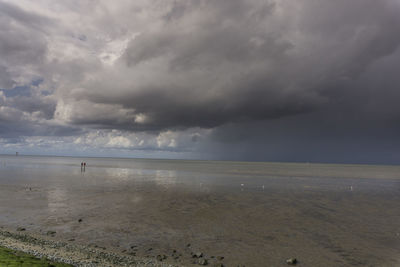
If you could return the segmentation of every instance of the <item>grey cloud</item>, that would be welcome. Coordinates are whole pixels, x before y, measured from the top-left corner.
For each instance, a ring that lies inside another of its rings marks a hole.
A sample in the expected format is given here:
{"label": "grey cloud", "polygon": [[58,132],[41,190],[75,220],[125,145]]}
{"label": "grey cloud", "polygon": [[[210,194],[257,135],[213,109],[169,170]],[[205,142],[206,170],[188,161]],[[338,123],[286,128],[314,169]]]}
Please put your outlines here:
{"label": "grey cloud", "polygon": [[350,115],[345,111],[340,114],[332,114],[328,109],[318,114],[302,114],[275,120],[251,122],[236,124],[228,124],[214,129],[202,151],[208,153],[209,157],[214,159],[235,160],[278,161],[348,163],[393,164],[398,164],[400,143],[398,138],[400,128],[386,122],[370,120]]}
{"label": "grey cloud", "polygon": [[66,126],[60,125],[53,125],[48,123],[42,122],[35,122],[21,118],[20,114],[8,114],[8,117],[4,116],[4,115],[0,117],[0,136],[7,140],[14,140],[24,136],[24,137],[31,136],[72,136],[81,134],[85,131],[77,127]]}
{"label": "grey cloud", "polygon": [[0,136],[10,141],[21,136],[30,136],[69,135],[81,132],[74,127],[57,125],[52,121],[56,105],[56,101],[54,97],[41,94],[40,82],[35,81],[42,76],[41,70],[47,65],[46,59],[48,51],[48,37],[51,32],[49,29],[54,26],[55,21],[48,18],[23,9],[13,4],[0,2],[0,88],[1,94],[0,107],[1,111],[0,118]]}
{"label": "grey cloud", "polygon": [[[203,1],[192,5],[180,3],[186,7],[181,9],[179,16],[175,14],[177,2],[173,4],[171,10],[167,10],[167,20],[156,30],[144,31],[130,43],[121,61],[127,64],[127,74],[148,64],[150,74],[153,64],[163,64],[163,73],[152,72],[153,79],[147,83],[132,81],[130,86],[109,91],[107,81],[97,83],[89,86],[98,90],[88,90],[79,94],[78,98],[85,98],[94,102],[121,105],[136,112],[148,115],[150,119],[146,125],[130,125],[132,130],[144,130],[195,127],[214,127],[232,121],[247,119],[272,118],[309,111],[322,100],[314,93],[305,92],[303,97],[298,91],[291,91],[289,85],[274,77],[279,70],[283,70],[288,60],[287,52],[294,46],[278,33],[267,27],[269,17],[273,15],[274,3],[268,3],[233,1],[226,2],[216,1]],[[270,70],[274,64],[277,70]]]}
{"label": "grey cloud", "polygon": [[15,82],[12,78],[11,74],[10,74],[8,69],[4,66],[1,66],[0,64],[0,88],[12,88],[15,83]]}
{"label": "grey cloud", "polygon": [[[155,136],[169,131],[182,133],[194,128],[211,129],[212,134],[208,136],[170,134],[168,138],[186,140],[182,146],[166,145],[163,149],[172,151],[185,150],[192,145],[201,150],[201,146],[221,157],[234,154],[250,159],[273,159],[274,155],[283,160],[297,160],[306,155],[313,160],[324,153],[306,151],[308,145],[318,151],[317,147],[326,147],[336,157],[354,142],[355,146],[381,143],[382,147],[370,145],[371,150],[383,154],[389,139],[397,146],[395,136],[399,133],[398,76],[396,70],[400,69],[400,6],[397,0],[354,0],[248,1],[173,0],[135,2],[123,7],[117,4],[111,9],[107,9],[107,2],[98,4],[102,7],[94,14],[78,14],[91,9],[91,4],[76,2],[56,9],[67,11],[82,19],[82,29],[61,24],[69,18],[57,22],[10,4],[0,3],[0,89],[11,89],[22,80],[32,82],[32,77],[39,76],[45,80],[31,96],[4,97],[0,105],[6,112],[0,115],[0,128],[3,135],[11,134],[13,126],[18,134],[44,134],[47,128],[49,134],[80,134],[99,129],[108,130],[118,129],[125,135],[137,133]],[[41,95],[40,90],[46,90],[50,95]],[[159,149],[152,144],[145,149]],[[360,159],[362,159],[362,149],[358,149]],[[291,148],[299,152],[290,154]]]}
{"label": "grey cloud", "polygon": [[[65,125],[60,125],[48,120],[52,115],[53,109],[47,102],[40,107],[41,103],[34,100],[30,100],[27,98],[18,99],[18,103],[15,107],[4,105],[4,102],[9,104],[14,102],[4,101],[0,102],[0,137],[8,139],[13,139],[18,138],[21,136],[67,136],[79,134],[83,132],[81,128]],[[19,109],[18,105],[25,105]],[[29,101],[33,101],[30,104]]]}
{"label": "grey cloud", "polygon": [[45,25],[50,23],[50,21],[43,18],[21,10],[21,9],[10,4],[0,3],[0,20],[1,24],[0,29],[0,52],[3,60],[10,64],[21,64],[34,63],[39,64],[43,63],[43,58],[47,49],[47,44],[43,34],[43,30]]}
{"label": "grey cloud", "polygon": [[47,50],[47,42],[45,36],[45,30],[52,21],[42,16],[36,15],[31,12],[27,12],[16,6],[8,3],[0,2],[0,85],[2,89],[7,89],[11,88],[17,84],[19,80],[31,80],[37,71],[44,63]]}
{"label": "grey cloud", "polygon": [[34,14],[36,13],[26,11],[15,5],[3,2],[0,2],[0,13],[4,19],[4,16],[10,20],[20,23],[21,23],[25,26],[29,27],[34,28],[39,31],[44,31],[50,23],[53,23],[53,21],[46,17],[40,15]]}
{"label": "grey cloud", "polygon": [[[94,83],[85,85],[88,89],[77,94],[78,99],[83,98],[95,103],[115,105],[115,109],[119,110],[120,105],[135,112],[147,115],[150,119],[147,123],[137,124],[122,120],[120,124],[99,121],[98,127],[116,127],[133,131],[178,129],[196,126],[210,128],[232,122],[271,119],[316,111],[325,105],[340,102],[350,94],[344,91],[374,62],[395,52],[400,43],[400,21],[394,10],[399,6],[389,1],[353,1],[350,5],[347,1],[331,2],[302,1],[292,5],[299,5],[301,9],[298,14],[279,9],[280,2],[268,1],[173,1],[158,21],[152,23],[130,42],[118,66],[123,74],[109,77],[106,73]],[[108,80],[128,79],[125,85],[112,84]],[[286,16],[294,16],[286,20],[279,18],[279,12],[284,12]],[[150,78],[143,79],[138,73],[145,71]],[[88,116],[87,121],[98,121],[98,118]]]}
{"label": "grey cloud", "polygon": [[56,106],[54,99],[48,97],[28,96],[20,96],[12,98],[8,101],[8,105],[12,106],[22,111],[29,112],[29,113],[38,112],[40,113],[40,117],[41,117],[48,120],[53,119]]}

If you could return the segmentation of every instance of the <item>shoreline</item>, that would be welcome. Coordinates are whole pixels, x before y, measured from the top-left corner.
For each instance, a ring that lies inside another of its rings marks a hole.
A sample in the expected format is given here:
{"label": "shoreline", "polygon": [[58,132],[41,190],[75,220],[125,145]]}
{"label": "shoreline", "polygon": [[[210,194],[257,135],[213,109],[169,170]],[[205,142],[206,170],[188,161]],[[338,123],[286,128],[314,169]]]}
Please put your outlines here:
{"label": "shoreline", "polygon": [[138,161],[171,162],[208,163],[216,162],[221,163],[248,164],[268,164],[272,165],[276,164],[297,165],[317,165],[340,166],[353,166],[366,167],[370,166],[374,167],[391,167],[400,168],[400,163],[390,163],[368,162],[339,162],[317,161],[278,161],[271,160],[263,161],[265,160],[255,161],[232,160],[226,159],[196,159],[174,158],[155,158],[127,157],[105,156],[83,155],[68,155],[26,154],[20,154],[17,156],[13,154],[0,154],[0,156],[15,158],[16,157],[29,157],[50,158],[65,158],[88,159],[102,159],[131,160]]}
{"label": "shoreline", "polygon": [[121,266],[136,266],[140,267],[144,266],[171,267],[179,267],[179,265],[174,265],[170,263],[157,261],[157,259],[149,258],[141,258],[134,256],[126,255],[109,251],[105,248],[101,248],[93,246],[68,243],[62,241],[52,240],[30,233],[13,231],[0,226],[0,247],[7,248],[16,251],[20,251],[31,255],[38,258],[44,258],[56,262],[68,264],[79,267],[108,266],[116,267]]}
{"label": "shoreline", "polygon": [[[99,265],[104,266],[127,266],[126,261],[136,262],[131,266],[199,266],[200,261],[207,260],[209,266],[233,266],[244,265],[249,267],[268,266],[287,266],[287,259],[296,258],[299,266],[399,266],[400,237],[398,226],[400,214],[397,204],[400,200],[400,175],[391,168],[375,167],[371,169],[308,166],[288,168],[283,164],[270,165],[267,169],[239,166],[235,164],[165,164],[149,161],[144,162],[99,160],[91,162],[85,173],[81,172],[74,159],[30,159],[21,157],[1,166],[0,179],[0,230],[4,228],[2,242],[15,248],[65,260],[79,266]],[[42,248],[43,242],[52,241],[46,245]]]}

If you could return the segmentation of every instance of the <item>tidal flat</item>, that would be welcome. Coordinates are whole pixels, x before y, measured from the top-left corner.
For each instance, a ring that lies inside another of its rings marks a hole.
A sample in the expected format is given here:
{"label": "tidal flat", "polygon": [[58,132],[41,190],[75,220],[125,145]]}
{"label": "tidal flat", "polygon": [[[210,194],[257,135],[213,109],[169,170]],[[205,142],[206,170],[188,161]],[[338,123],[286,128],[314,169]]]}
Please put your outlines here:
{"label": "tidal flat", "polygon": [[[293,163],[265,163],[165,160],[57,157],[9,156],[0,156],[0,226],[2,230],[22,234],[19,230],[24,229],[23,234],[73,246],[80,246],[117,255],[133,257],[147,264],[159,264],[177,266],[197,266],[203,258],[209,266],[287,266],[286,259],[296,258],[299,266],[400,266],[400,166],[348,165]],[[80,162],[87,162],[85,170],[81,169]],[[97,265],[93,257],[91,264]]]}

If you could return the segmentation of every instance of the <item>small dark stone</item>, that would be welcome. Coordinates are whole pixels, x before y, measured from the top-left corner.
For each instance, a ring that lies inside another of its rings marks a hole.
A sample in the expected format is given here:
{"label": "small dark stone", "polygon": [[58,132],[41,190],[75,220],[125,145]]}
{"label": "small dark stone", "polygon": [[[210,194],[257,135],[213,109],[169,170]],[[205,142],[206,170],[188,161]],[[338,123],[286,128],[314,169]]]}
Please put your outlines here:
{"label": "small dark stone", "polygon": [[208,263],[207,259],[202,258],[198,260],[198,264],[201,265],[207,265]]}
{"label": "small dark stone", "polygon": [[49,235],[54,236],[56,233],[56,231],[47,231],[46,235]]}
{"label": "small dark stone", "polygon": [[167,256],[165,255],[157,255],[156,258],[159,262],[160,261],[167,259]]}
{"label": "small dark stone", "polygon": [[153,248],[149,248],[148,251],[154,250],[153,249]]}
{"label": "small dark stone", "polygon": [[289,258],[291,259],[287,259],[286,262],[287,264],[292,265],[296,265],[298,262],[296,258]]}
{"label": "small dark stone", "polygon": [[192,245],[189,243],[185,246],[190,247]]}
{"label": "small dark stone", "polygon": [[67,241],[71,241],[71,242],[76,240],[73,238],[72,238]]}
{"label": "small dark stone", "polygon": [[80,219],[79,218],[78,222],[82,222],[84,220]]}
{"label": "small dark stone", "polygon": [[224,258],[224,256],[217,256],[217,260],[223,260]]}
{"label": "small dark stone", "polygon": [[197,258],[201,258],[203,255],[203,253],[201,252],[197,252],[194,254]]}
{"label": "small dark stone", "polygon": [[178,252],[174,249],[173,252],[174,253]]}
{"label": "small dark stone", "polygon": [[15,230],[20,231],[25,231],[26,229],[22,227],[19,227]]}

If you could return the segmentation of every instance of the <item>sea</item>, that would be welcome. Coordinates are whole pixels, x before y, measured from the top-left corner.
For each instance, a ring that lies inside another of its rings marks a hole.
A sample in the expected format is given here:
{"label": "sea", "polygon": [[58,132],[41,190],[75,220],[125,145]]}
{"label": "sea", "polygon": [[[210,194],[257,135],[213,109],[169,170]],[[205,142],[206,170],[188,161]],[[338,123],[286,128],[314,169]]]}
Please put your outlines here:
{"label": "sea", "polygon": [[133,246],[138,248],[134,253],[139,257],[151,257],[173,250],[183,251],[178,263],[189,267],[191,263],[190,251],[200,251],[211,260],[223,254],[225,266],[286,266],[286,258],[296,258],[302,266],[400,266],[400,166],[299,163],[212,161],[77,157],[0,155],[0,227],[12,229],[21,227],[38,234],[51,230],[58,232],[56,238],[63,240],[75,239],[78,244],[95,244],[112,250],[127,251]]}

